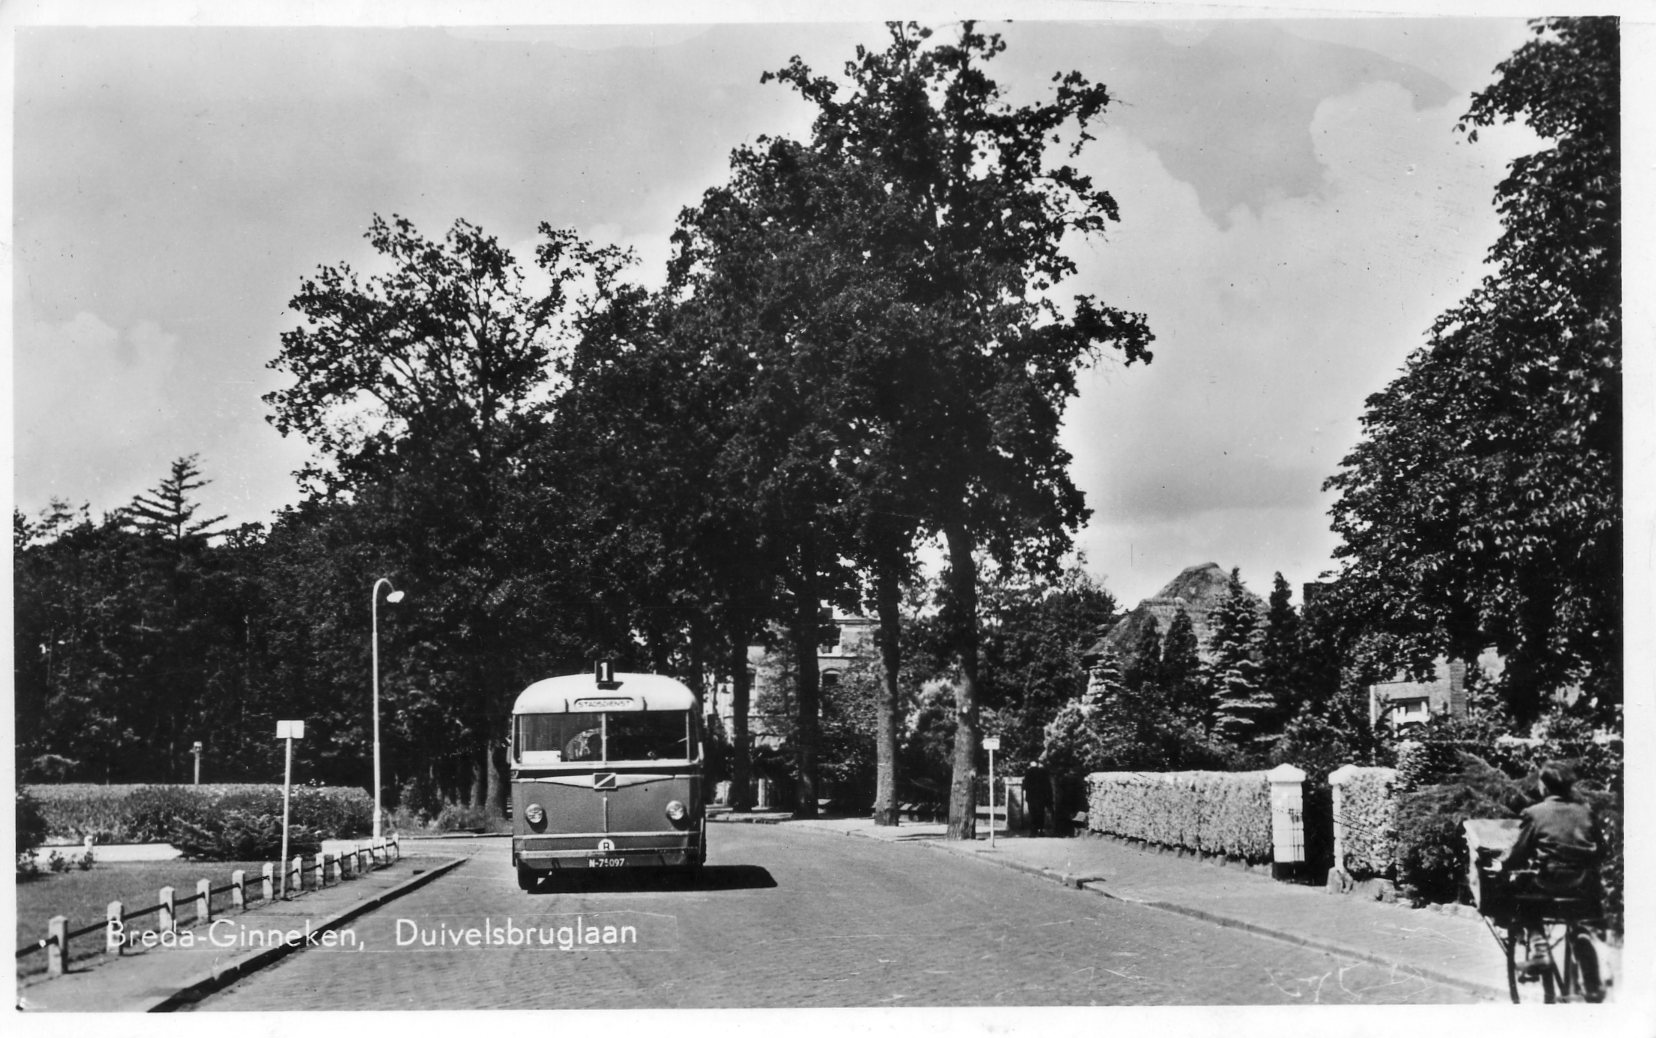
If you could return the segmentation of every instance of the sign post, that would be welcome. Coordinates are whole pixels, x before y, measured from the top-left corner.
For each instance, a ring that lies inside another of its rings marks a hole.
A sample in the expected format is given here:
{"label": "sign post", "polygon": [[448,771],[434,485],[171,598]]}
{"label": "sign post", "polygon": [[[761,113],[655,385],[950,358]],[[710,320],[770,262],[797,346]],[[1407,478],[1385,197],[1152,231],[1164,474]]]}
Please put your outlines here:
{"label": "sign post", "polygon": [[[291,766],[294,740],[304,738],[304,722],[300,720],[279,720],[277,726],[277,738],[286,741],[286,760],[284,772],[281,861],[287,862],[290,808]],[[287,871],[284,867],[281,884],[281,898],[286,900],[288,896],[287,883]],[[302,888],[302,873],[299,881]]]}
{"label": "sign post", "polygon": [[995,842],[995,799],[994,752],[1001,747],[999,737],[985,737],[982,741],[983,747],[988,751],[989,805],[989,846],[993,850]]}

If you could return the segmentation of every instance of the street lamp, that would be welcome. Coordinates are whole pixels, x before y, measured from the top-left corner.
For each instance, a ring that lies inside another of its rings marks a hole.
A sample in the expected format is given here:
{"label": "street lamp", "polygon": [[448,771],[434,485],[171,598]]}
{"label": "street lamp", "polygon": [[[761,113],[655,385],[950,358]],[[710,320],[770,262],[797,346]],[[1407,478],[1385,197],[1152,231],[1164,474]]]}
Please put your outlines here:
{"label": "street lamp", "polygon": [[[381,782],[379,712],[379,663],[377,621],[377,607],[379,603],[379,590],[381,585],[391,588],[389,578],[379,578],[373,586],[371,593],[373,709],[373,767],[374,801],[373,837],[377,842],[382,836],[381,813]],[[386,602],[394,604],[403,600],[404,592],[392,588],[386,596]]]}

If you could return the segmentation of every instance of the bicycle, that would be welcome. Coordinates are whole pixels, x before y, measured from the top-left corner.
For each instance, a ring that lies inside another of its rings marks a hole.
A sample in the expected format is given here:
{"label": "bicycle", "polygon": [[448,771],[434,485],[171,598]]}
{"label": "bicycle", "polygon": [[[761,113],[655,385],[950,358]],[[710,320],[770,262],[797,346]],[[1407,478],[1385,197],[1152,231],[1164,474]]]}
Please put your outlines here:
{"label": "bicycle", "polygon": [[[1534,871],[1497,872],[1480,863],[1476,868],[1480,876],[1478,910],[1504,952],[1509,993],[1513,1003],[1602,1002],[1605,992],[1594,942],[1604,938],[1604,926],[1597,899],[1556,897],[1530,891]],[[1529,933],[1538,927],[1545,936],[1545,966],[1534,976],[1527,969],[1530,956]]]}

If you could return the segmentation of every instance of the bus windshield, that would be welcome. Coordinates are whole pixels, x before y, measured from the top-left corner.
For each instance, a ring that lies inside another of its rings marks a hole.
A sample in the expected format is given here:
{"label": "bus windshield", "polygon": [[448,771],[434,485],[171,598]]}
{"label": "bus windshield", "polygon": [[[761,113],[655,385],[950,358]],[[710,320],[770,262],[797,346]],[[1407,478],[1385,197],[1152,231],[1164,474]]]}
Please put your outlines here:
{"label": "bus windshield", "polygon": [[689,711],[617,712],[592,713],[517,714],[514,732],[514,758],[521,762],[540,763],[599,763],[664,760],[687,761],[696,757]]}

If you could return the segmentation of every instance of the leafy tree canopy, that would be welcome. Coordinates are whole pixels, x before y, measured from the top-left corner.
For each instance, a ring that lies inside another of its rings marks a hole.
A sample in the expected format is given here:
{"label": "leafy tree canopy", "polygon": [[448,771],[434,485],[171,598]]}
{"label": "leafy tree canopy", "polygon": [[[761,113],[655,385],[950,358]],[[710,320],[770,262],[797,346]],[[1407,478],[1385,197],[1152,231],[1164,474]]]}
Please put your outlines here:
{"label": "leafy tree canopy", "polygon": [[1604,703],[1619,701],[1621,642],[1621,252],[1619,27],[1614,18],[1549,18],[1532,23],[1534,37],[1497,68],[1497,81],[1476,96],[1460,127],[1473,140],[1478,128],[1522,119],[1547,145],[1513,162],[1494,198],[1504,229],[1487,256],[1493,271],[1461,303],[1441,315],[1398,379],[1368,400],[1363,439],[1325,486],[1339,494],[1332,526],[1342,537],[1339,591],[1350,618],[1396,637],[1397,659],[1419,662],[1441,652],[1467,660],[1492,645],[1507,659],[1502,689],[1518,719],[1534,718],[1547,691],[1580,680]]}

